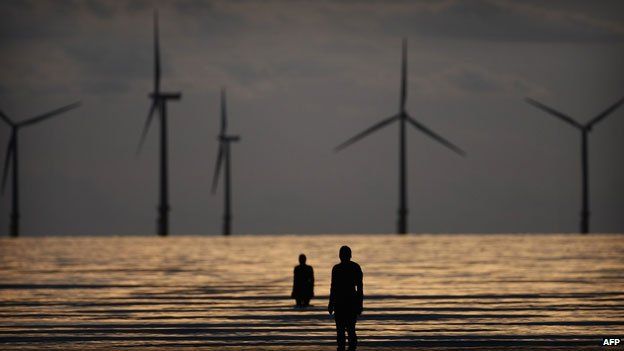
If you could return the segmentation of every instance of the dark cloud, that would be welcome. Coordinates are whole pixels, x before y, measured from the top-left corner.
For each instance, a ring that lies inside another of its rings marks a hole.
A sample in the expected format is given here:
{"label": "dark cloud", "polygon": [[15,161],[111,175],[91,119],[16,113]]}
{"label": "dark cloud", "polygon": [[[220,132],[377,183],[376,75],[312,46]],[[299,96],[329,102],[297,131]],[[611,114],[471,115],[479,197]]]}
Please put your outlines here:
{"label": "dark cloud", "polygon": [[204,15],[208,13],[214,13],[216,9],[214,2],[205,1],[199,0],[182,0],[175,2],[174,6],[177,10],[186,15],[197,15],[199,14]]}
{"label": "dark cloud", "polygon": [[505,42],[513,41],[532,42],[624,42],[624,26],[621,22],[615,22],[593,17],[585,12],[569,12],[565,10],[552,10],[537,6],[524,5],[520,2],[495,1],[481,0],[479,1],[458,1],[448,2],[448,6],[442,6],[438,9],[425,11],[407,11],[402,14],[391,15],[384,19],[385,25],[394,33],[404,33],[407,27],[422,36],[439,37],[451,39],[496,41]]}
{"label": "dark cloud", "polygon": [[446,81],[451,86],[464,93],[473,94],[498,94],[502,93],[509,94],[507,93],[526,95],[542,93],[539,87],[526,81],[521,78],[503,74],[497,74],[478,67],[461,65],[450,69],[442,74],[442,79]]}
{"label": "dark cloud", "polygon": [[97,17],[101,19],[111,19],[115,14],[115,8],[112,2],[104,2],[100,0],[83,0],[87,11],[91,13]]}
{"label": "dark cloud", "polygon": [[466,69],[460,69],[450,74],[450,80],[454,83],[461,89],[473,92],[489,92],[502,90],[503,86],[499,82],[476,70]]}
{"label": "dark cloud", "polygon": [[[112,40],[106,37],[99,40],[86,40],[78,42],[74,42],[70,45],[64,45],[63,52],[75,62],[80,86],[84,85],[89,93],[124,93],[134,83],[138,80],[151,80],[152,71],[149,66],[154,62],[150,50],[152,46],[148,39],[136,36],[132,38],[128,36],[124,41]],[[166,73],[170,71],[170,64],[166,61],[163,65],[163,71]]]}

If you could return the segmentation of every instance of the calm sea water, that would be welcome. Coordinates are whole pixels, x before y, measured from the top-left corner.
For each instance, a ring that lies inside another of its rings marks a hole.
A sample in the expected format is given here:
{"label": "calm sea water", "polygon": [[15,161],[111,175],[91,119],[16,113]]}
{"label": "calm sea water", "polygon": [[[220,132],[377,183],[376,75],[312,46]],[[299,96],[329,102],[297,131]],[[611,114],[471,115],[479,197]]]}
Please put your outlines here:
{"label": "calm sea water", "polygon": [[[341,245],[350,245],[364,272],[365,312],[357,324],[363,350],[454,349],[470,346],[487,349],[510,347],[529,349],[547,348],[600,350],[603,337],[624,337],[624,235],[414,235],[403,237],[392,235],[169,237],[121,237],[99,238],[78,237],[0,239],[0,349],[24,349],[88,350],[93,349],[161,349],[335,350],[333,322],[326,311],[331,269]],[[316,274],[315,298],[310,309],[297,311],[289,297],[292,281],[292,271],[300,253],[305,253]]]}

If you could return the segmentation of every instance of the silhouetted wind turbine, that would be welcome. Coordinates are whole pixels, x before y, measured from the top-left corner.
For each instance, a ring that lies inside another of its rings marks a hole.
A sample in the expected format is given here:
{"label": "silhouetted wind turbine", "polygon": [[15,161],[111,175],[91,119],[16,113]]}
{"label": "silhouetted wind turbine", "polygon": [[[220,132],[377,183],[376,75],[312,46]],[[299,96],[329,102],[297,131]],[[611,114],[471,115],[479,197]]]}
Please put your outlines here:
{"label": "silhouetted wind turbine", "polygon": [[158,14],[155,10],[154,17],[154,91],[148,95],[152,99],[152,103],[141,137],[138,150],[141,149],[155,112],[158,111],[160,119],[160,201],[158,209],[157,230],[159,236],[166,236],[169,232],[169,212],[170,210],[168,198],[168,143],[167,138],[168,134],[167,123],[167,102],[170,100],[181,100],[181,92],[162,92],[160,88],[161,69],[160,62],[159,32],[158,23]]}
{"label": "silhouetted wind turbine", "polygon": [[580,228],[581,233],[589,233],[589,219],[590,215],[589,202],[589,174],[588,165],[589,161],[588,148],[588,136],[594,125],[601,121],[614,111],[624,103],[624,98],[622,98],[584,125],[578,122],[569,116],[562,113],[539,102],[530,98],[525,98],[526,102],[562,120],[579,130],[581,134],[581,160],[582,182],[582,202]]}
{"label": "silhouetted wind turbine", "polygon": [[224,210],[222,232],[223,235],[231,235],[231,221],[232,217],[231,210],[231,175],[230,152],[230,143],[239,141],[240,137],[236,135],[227,135],[227,120],[226,97],[225,89],[221,89],[221,121],[220,132],[217,138],[219,142],[219,146],[213,179],[212,189],[213,195],[216,191],[222,163],[225,163],[224,168]]}
{"label": "silhouetted wind turbine", "polygon": [[18,123],[12,121],[7,115],[0,111],[0,118],[11,127],[11,136],[8,143],[4,164],[2,183],[2,193],[4,193],[8,176],[9,168],[12,168],[12,211],[10,217],[10,226],[9,230],[10,236],[15,237],[19,236],[19,220],[20,216],[19,209],[19,164],[18,139],[20,128],[35,124],[80,106],[80,101],[72,104],[59,108],[43,114]]}
{"label": "silhouetted wind turbine", "polygon": [[381,121],[349,139],[335,148],[335,151],[339,151],[372,133],[396,121],[399,121],[399,202],[397,234],[406,234],[408,230],[408,226],[407,217],[408,213],[407,202],[407,179],[406,156],[406,123],[408,123],[428,136],[455,152],[463,156],[466,154],[459,148],[437,134],[416,120],[407,113],[405,109],[407,94],[407,41],[403,38],[402,53],[401,85],[399,113]]}

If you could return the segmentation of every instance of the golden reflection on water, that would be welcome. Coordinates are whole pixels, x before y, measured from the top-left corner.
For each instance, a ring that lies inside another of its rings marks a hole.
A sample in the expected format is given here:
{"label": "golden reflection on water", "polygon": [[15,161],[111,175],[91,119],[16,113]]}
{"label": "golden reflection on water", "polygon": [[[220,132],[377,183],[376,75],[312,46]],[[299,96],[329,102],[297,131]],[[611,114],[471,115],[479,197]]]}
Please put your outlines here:
{"label": "golden reflection on water", "polygon": [[[333,345],[333,322],[325,312],[331,268],[338,260],[337,255],[340,245],[351,245],[354,260],[362,266],[364,273],[365,312],[358,324],[363,349],[376,349],[384,347],[482,345],[525,345],[600,346],[595,342],[602,337],[624,335],[624,235],[414,235],[403,237],[391,235],[324,235],[319,236],[278,236],[182,237],[40,238],[0,239],[0,344],[10,348],[47,346],[68,349],[105,346],[201,347],[218,349],[225,345],[251,346],[326,347]],[[316,296],[309,310],[295,310],[289,297],[292,280],[292,270],[300,253],[305,253],[316,274]]]}

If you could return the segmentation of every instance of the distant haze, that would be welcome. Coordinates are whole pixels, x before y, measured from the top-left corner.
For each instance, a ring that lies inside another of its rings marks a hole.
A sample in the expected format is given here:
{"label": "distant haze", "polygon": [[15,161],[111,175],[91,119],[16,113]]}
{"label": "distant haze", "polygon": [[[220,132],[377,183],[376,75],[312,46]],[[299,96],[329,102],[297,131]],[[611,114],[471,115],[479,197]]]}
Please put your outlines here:
{"label": "distant haze", "polygon": [[[156,231],[158,124],[154,125],[139,156],[134,155],[149,105],[153,69],[152,12],[159,8],[164,90],[183,92],[182,101],[169,103],[171,230],[174,234],[219,234],[223,194],[210,194],[210,183],[216,156],[220,86],[228,88],[229,133],[241,135],[242,142],[232,145],[234,233],[382,233],[395,231],[398,183],[398,127],[394,124],[336,154],[332,148],[360,131],[398,111],[401,37],[409,38],[407,109],[413,117],[466,150],[467,158],[459,157],[415,130],[408,130],[410,230],[414,232],[570,232],[578,230],[580,203],[580,136],[578,131],[522,101],[527,95],[558,109],[585,123],[624,95],[624,2],[620,1],[221,1],[0,1],[0,109],[18,121],[80,99],[84,106],[53,119],[22,130],[20,137],[22,235],[88,235],[152,234]],[[624,107],[596,126],[590,135],[591,230],[597,232],[624,232]],[[10,208],[10,183],[0,201],[0,235],[6,235]],[[10,129],[0,125],[0,151],[3,158]]]}

